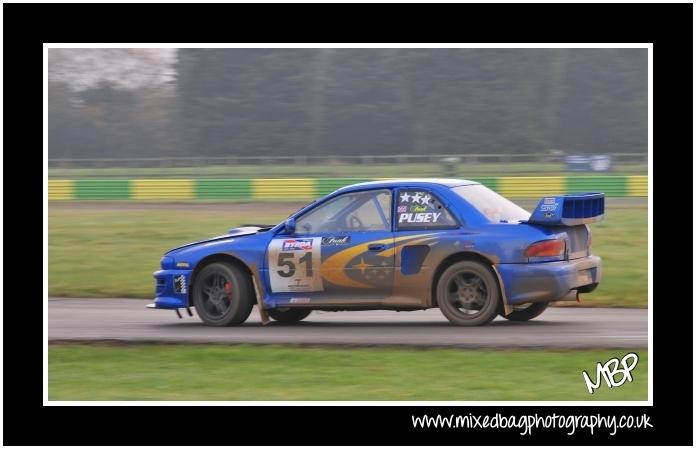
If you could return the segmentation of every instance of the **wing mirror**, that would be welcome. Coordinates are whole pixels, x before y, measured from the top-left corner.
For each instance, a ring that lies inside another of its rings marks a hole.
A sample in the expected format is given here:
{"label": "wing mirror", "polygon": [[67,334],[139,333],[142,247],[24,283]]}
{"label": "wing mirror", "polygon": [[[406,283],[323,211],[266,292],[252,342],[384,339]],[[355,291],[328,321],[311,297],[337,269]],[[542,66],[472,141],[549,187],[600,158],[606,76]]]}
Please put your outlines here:
{"label": "wing mirror", "polygon": [[296,224],[295,219],[291,217],[286,220],[284,224],[285,228],[285,232],[290,235],[294,234],[296,230]]}

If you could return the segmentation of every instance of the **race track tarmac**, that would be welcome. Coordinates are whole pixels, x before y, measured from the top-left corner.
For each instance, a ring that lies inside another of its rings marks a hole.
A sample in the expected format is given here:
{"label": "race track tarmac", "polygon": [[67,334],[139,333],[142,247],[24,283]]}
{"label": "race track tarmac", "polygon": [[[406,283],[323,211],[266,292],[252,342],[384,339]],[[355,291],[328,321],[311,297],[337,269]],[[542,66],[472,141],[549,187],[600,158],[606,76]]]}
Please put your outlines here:
{"label": "race track tarmac", "polygon": [[648,344],[648,311],[644,309],[631,309],[551,307],[535,320],[520,323],[498,318],[489,325],[481,327],[459,327],[450,324],[438,309],[409,312],[377,311],[343,312],[314,312],[302,322],[290,324],[273,323],[263,326],[256,308],[243,326],[221,328],[205,326],[196,315],[190,317],[184,312],[181,320],[171,311],[146,309],[147,300],[127,299],[74,299],[50,298],[48,302],[48,342],[89,341],[240,344],[351,345],[361,346],[392,345],[435,347],[487,348],[645,348]]}

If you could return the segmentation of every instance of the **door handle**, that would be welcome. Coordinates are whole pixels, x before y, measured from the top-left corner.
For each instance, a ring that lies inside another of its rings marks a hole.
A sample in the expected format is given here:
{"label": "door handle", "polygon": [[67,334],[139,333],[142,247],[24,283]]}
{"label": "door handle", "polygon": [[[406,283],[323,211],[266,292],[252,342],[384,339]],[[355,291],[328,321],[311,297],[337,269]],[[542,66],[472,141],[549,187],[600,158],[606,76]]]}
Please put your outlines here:
{"label": "door handle", "polygon": [[386,248],[386,245],[384,244],[369,244],[368,246],[368,250],[377,252],[382,251]]}

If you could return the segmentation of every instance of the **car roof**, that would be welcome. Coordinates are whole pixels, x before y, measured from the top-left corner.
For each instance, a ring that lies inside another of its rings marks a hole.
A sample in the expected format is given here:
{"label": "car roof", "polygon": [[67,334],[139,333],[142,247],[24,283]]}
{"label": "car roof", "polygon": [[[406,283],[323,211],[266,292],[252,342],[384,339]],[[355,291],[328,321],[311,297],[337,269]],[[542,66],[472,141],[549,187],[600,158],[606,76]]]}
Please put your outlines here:
{"label": "car roof", "polygon": [[344,192],[354,190],[358,190],[366,188],[389,188],[406,186],[413,187],[422,187],[443,186],[449,188],[457,186],[479,184],[476,182],[468,180],[444,178],[401,178],[397,179],[388,179],[376,181],[364,182],[346,186],[336,191],[339,192]]}

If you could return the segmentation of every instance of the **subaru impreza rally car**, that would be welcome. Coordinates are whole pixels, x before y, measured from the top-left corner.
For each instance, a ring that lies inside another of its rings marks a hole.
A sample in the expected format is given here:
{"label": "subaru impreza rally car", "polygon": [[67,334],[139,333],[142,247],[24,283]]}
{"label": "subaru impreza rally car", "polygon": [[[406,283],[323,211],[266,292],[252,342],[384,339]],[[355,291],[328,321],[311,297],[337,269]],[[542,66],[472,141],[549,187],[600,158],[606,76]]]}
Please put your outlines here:
{"label": "subaru impreza rally car", "polygon": [[447,319],[458,325],[483,325],[500,315],[511,320],[525,321],[540,315],[550,303],[570,295],[594,291],[601,279],[601,259],[591,253],[591,238],[588,224],[604,218],[604,194],[596,193],[544,196],[531,214],[485,186],[471,181],[452,179],[404,179],[355,184],[340,189],[300,209],[278,225],[249,225],[230,230],[227,234],[172,249],[161,258],[161,270],[155,272],[156,298],[151,308],[177,310],[194,308],[203,322],[213,326],[239,325],[247,319],[256,303],[264,323],[272,319],[283,322],[301,321],[314,310],[337,311],[381,309],[404,311],[438,307]]}

